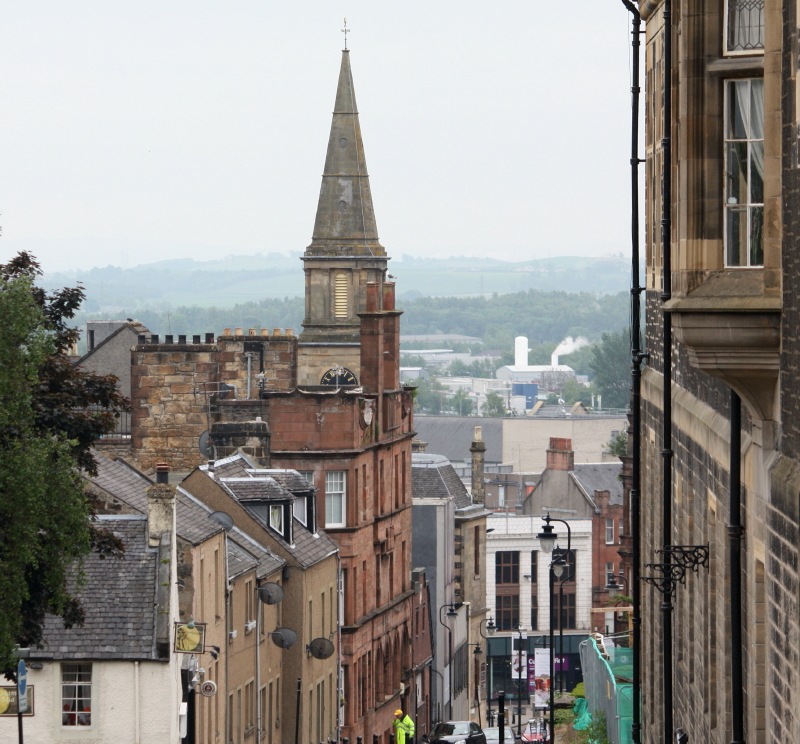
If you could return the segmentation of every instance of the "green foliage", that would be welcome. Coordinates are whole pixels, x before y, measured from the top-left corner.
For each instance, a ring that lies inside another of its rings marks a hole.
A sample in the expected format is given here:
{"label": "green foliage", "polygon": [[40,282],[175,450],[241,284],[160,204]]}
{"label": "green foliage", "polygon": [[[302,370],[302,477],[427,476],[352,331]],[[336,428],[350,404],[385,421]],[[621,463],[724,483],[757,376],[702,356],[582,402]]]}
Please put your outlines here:
{"label": "green foliage", "polygon": [[402,329],[407,334],[455,333],[482,337],[486,349],[513,350],[514,336],[526,335],[532,345],[553,343],[545,359],[538,361],[531,356],[531,364],[547,363],[552,349],[574,329],[582,330],[590,338],[597,338],[601,333],[624,328],[627,324],[629,297],[627,293],[599,296],[589,293],[551,292],[531,289],[526,291],[487,297],[420,297],[410,304],[403,306]]}
{"label": "green foliage", "polygon": [[628,436],[626,431],[621,431],[614,435],[606,445],[609,453],[618,457],[622,457],[628,455]]}
{"label": "green foliage", "polygon": [[585,731],[581,732],[586,738],[585,741],[594,744],[613,744],[607,733],[607,728],[605,716],[601,711],[596,711],[592,716],[592,722]]}
{"label": "green foliage", "polygon": [[574,712],[570,709],[556,709],[554,712],[554,720],[557,725],[564,724],[570,724],[574,722],[575,718]]}
{"label": "green foliage", "polygon": [[426,363],[424,358],[420,355],[408,354],[400,354],[400,366],[405,367],[419,367],[424,368]]}
{"label": "green foliage", "polygon": [[626,595],[620,594],[614,594],[609,596],[605,603],[607,607],[608,606],[614,606],[623,603],[627,605],[633,605],[633,598]]}
{"label": "green foliage", "polygon": [[[98,376],[75,369],[63,353],[74,341],[78,333],[65,323],[83,299],[81,289],[63,289],[49,295],[33,284],[40,268],[33,258],[24,252],[0,269],[0,413],[0,566],[0,673],[14,676],[13,647],[40,645],[45,613],[60,614],[66,627],[82,623],[83,612],[73,593],[80,586],[81,560],[93,547],[107,554],[118,553],[123,547],[111,533],[93,527],[80,470],[95,467],[89,447],[96,437],[113,428],[115,410],[122,410],[128,402],[116,391],[116,378]],[[85,411],[91,405],[108,407],[106,412]]]}
{"label": "green foliage", "polygon": [[463,390],[459,390],[448,401],[450,410],[461,416],[468,416],[472,415],[474,406],[473,399]]}
{"label": "green foliage", "polygon": [[573,378],[565,380],[561,395],[566,405],[572,405],[579,401],[585,406],[590,407],[592,400],[591,396],[594,391],[594,386],[587,387],[578,382]]}
{"label": "green foliage", "polygon": [[555,393],[549,393],[545,401],[546,405],[559,405],[559,396]]}
{"label": "green foliage", "polygon": [[486,396],[486,399],[480,412],[482,416],[493,417],[502,417],[507,413],[505,403],[501,395],[491,390]]}
{"label": "green foliage", "polygon": [[454,360],[449,366],[447,372],[449,376],[460,377],[487,378],[495,379],[496,370],[504,365],[499,364],[497,360],[489,358],[482,358],[471,361],[469,364],[462,360],[458,359]]}
{"label": "green foliage", "polygon": [[579,698],[577,697],[584,698],[585,694],[584,682],[579,682],[570,694],[574,697]]}
{"label": "green foliage", "polygon": [[437,414],[448,409],[447,394],[447,389],[435,376],[428,379],[419,379],[410,383],[412,385],[416,385],[416,394],[414,399],[415,411]]}
{"label": "green foliage", "polygon": [[631,384],[631,370],[630,329],[621,332],[603,333],[601,343],[593,348],[594,358],[591,363],[594,373],[593,381],[598,391],[602,396],[602,405],[606,408],[627,408],[629,403]]}

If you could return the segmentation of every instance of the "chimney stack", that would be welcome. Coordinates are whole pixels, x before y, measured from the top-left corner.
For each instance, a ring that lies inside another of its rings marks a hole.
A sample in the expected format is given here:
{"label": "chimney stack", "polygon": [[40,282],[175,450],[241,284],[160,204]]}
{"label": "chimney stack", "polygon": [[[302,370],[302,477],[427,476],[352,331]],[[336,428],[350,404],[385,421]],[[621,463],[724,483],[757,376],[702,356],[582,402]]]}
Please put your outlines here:
{"label": "chimney stack", "polygon": [[358,314],[361,320],[360,329],[360,361],[361,383],[366,393],[381,394],[384,389],[384,318],[381,309],[381,300],[380,287],[377,282],[366,282],[366,312]]}
{"label": "chimney stack", "polygon": [[547,469],[565,471],[574,471],[574,454],[572,447],[571,439],[564,438],[550,437],[550,445],[547,451]]}
{"label": "chimney stack", "polygon": [[148,509],[147,520],[149,547],[157,549],[156,618],[156,645],[159,658],[170,658],[170,633],[173,617],[171,605],[173,587],[177,579],[176,568],[174,564],[175,550],[175,522],[176,489],[168,483],[169,466],[160,462],[156,467],[157,482],[147,489]]}
{"label": "chimney stack", "polygon": [[474,432],[474,439],[471,444],[470,451],[472,454],[472,493],[473,503],[480,504],[485,504],[485,494],[484,471],[486,445],[482,438],[482,426],[476,426]]}

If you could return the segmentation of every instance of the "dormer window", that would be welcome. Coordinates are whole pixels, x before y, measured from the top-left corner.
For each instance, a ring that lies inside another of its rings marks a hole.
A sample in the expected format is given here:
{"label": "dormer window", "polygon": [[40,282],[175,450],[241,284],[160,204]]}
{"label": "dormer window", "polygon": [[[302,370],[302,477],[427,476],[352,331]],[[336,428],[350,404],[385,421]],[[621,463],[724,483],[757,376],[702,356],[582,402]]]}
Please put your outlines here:
{"label": "dormer window", "polygon": [[763,52],[764,46],[764,0],[726,0],[725,8],[726,16],[726,54],[750,54]]}

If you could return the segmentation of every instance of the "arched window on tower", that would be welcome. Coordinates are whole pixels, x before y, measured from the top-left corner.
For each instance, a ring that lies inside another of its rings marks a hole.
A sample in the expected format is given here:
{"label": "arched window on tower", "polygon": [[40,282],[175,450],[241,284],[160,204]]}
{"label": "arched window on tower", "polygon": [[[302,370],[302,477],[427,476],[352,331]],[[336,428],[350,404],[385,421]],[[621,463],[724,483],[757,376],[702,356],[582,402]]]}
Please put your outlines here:
{"label": "arched window on tower", "polygon": [[344,318],[348,317],[348,279],[346,274],[336,274],[334,282],[334,318]]}

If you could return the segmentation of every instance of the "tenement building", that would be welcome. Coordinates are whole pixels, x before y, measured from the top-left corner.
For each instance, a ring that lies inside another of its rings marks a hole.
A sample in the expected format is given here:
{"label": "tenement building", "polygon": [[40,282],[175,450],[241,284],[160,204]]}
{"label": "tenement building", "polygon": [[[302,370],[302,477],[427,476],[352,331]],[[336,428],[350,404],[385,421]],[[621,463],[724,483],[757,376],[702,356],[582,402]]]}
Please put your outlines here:
{"label": "tenement building", "polygon": [[643,742],[663,742],[683,727],[692,742],[795,743],[800,740],[800,631],[798,612],[798,545],[800,541],[800,286],[800,149],[798,145],[798,5],[796,0],[641,0],[638,4],[646,29],[646,338],[649,360],[642,376],[642,563],[653,584],[642,585]]}
{"label": "tenement building", "polygon": [[[208,469],[188,479],[210,504],[227,490],[243,503],[251,497],[236,490],[253,488],[252,476],[272,477],[277,468],[298,471],[315,490],[317,525],[336,542],[340,564],[336,597],[326,588],[307,598],[308,617],[336,611],[337,624],[314,620],[314,633],[333,642],[341,670],[336,680],[325,679],[324,689],[304,678],[298,716],[312,718],[318,700],[325,699],[326,714],[305,731],[314,731],[307,744],[328,738],[381,736],[388,743],[396,708],[415,714],[428,711],[425,645],[411,619],[427,586],[421,573],[411,582],[411,442],[413,435],[412,389],[401,386],[399,375],[399,312],[395,308],[395,283],[386,281],[387,254],[378,241],[348,54],[343,55],[312,243],[303,258],[306,277],[306,315],[299,338],[292,329],[225,329],[221,335],[165,337],[141,333],[131,352],[131,458],[146,472],[165,459],[175,471],[186,473],[211,461],[242,454],[253,464],[242,485],[228,483],[211,490]],[[287,561],[285,585],[299,582],[291,571],[302,563],[289,544],[280,553]],[[293,518],[277,511],[273,517],[287,527]],[[273,515],[269,510],[264,518],[272,525]],[[293,516],[303,521],[303,508]]]}

